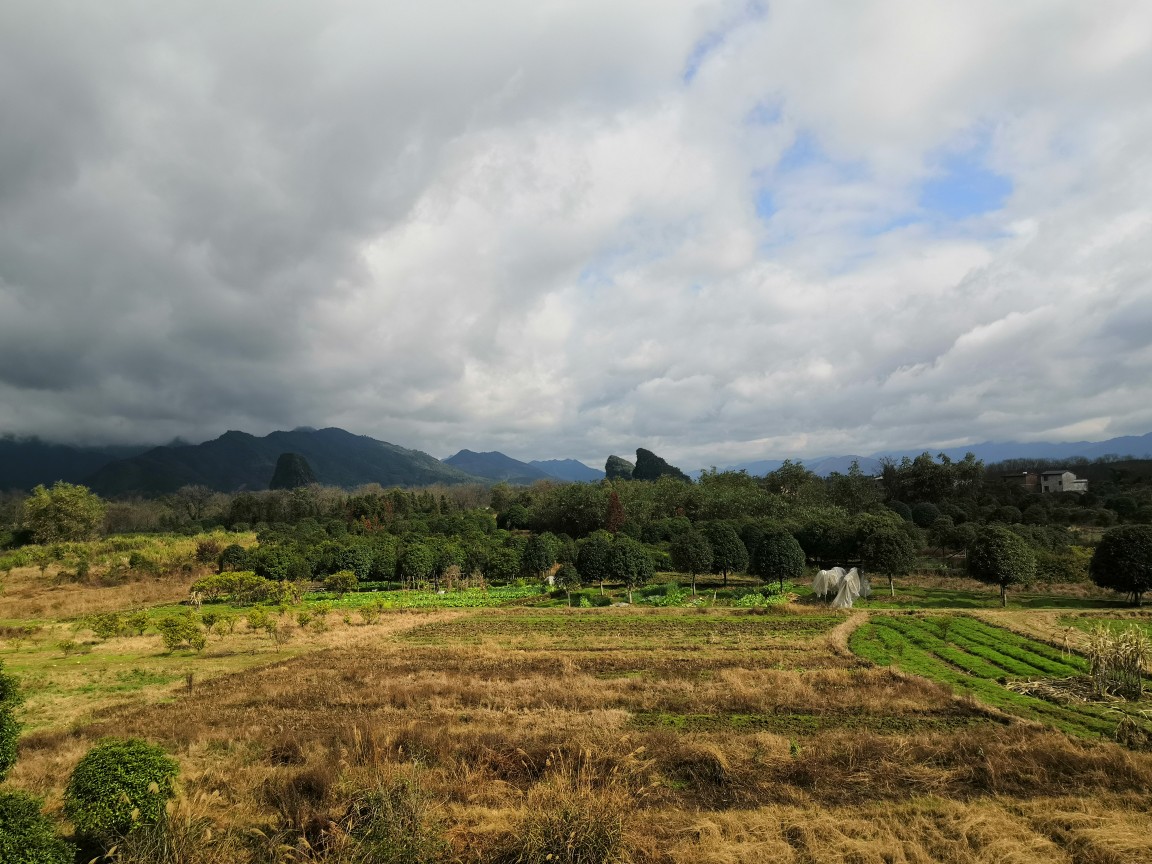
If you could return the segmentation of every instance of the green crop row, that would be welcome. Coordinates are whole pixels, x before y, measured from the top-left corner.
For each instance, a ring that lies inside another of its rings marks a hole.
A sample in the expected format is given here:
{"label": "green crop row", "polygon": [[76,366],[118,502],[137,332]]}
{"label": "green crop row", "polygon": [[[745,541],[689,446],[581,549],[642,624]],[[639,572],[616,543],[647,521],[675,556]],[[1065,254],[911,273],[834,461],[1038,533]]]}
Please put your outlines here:
{"label": "green crop row", "polygon": [[957,616],[953,626],[970,638],[989,644],[1019,649],[1052,662],[1069,665],[1078,670],[1086,670],[1087,666],[1083,658],[1039,641],[1020,635],[1008,630],[990,625],[966,616]]}
{"label": "green crop row", "polygon": [[[944,630],[937,621],[928,622],[902,617],[875,616],[871,622],[858,629],[851,638],[849,647],[860,656],[880,665],[896,665],[906,672],[928,678],[972,694],[986,703],[1021,717],[1050,725],[1072,734],[1090,737],[1111,737],[1121,716],[1117,711],[1093,705],[1059,705],[1009,690],[995,682],[1001,673],[1000,668],[981,658],[968,654],[958,646],[949,646],[940,636]],[[1002,633],[1015,650],[1027,651],[1036,642],[980,623],[974,630],[987,638],[996,639]],[[956,631],[956,625],[968,619],[958,619],[946,628],[950,638]]]}

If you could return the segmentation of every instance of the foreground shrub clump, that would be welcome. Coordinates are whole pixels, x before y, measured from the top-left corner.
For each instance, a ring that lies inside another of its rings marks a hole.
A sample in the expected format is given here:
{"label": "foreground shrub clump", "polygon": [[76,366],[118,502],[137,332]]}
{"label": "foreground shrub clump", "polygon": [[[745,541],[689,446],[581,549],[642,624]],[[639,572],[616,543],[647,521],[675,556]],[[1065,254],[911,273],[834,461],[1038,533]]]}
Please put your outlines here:
{"label": "foreground shrub clump", "polygon": [[42,812],[40,800],[20,791],[0,792],[0,860],[6,864],[72,864],[75,856],[75,848],[56,834],[53,824]]}
{"label": "foreground shrub clump", "polygon": [[22,725],[15,719],[15,708],[22,702],[19,690],[19,681],[13,676],[7,675],[3,670],[3,663],[0,661],[0,782],[5,778],[15,762],[17,753],[17,743]]}
{"label": "foreground shrub clump", "polygon": [[96,745],[78,763],[71,776],[64,797],[64,811],[81,835],[105,841],[127,834],[137,825],[156,823],[163,815],[166,801],[173,795],[173,785],[178,772],[178,764],[158,747],[137,739],[118,740],[112,739]]}

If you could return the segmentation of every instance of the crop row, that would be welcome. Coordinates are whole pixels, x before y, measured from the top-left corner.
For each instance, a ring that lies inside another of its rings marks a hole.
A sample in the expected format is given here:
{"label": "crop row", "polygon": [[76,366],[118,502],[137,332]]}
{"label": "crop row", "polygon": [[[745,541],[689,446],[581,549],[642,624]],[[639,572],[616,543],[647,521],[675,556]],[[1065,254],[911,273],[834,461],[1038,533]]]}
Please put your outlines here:
{"label": "crop row", "polygon": [[[960,644],[970,634],[978,634],[987,639],[997,640],[1003,634],[1003,643],[1022,656],[1032,654],[1028,664],[1050,662],[1045,656],[1051,649],[1007,631],[981,624],[974,628],[967,627],[967,619],[957,618],[944,629],[939,622],[892,616],[877,616],[853,634],[849,644],[855,653],[880,665],[897,665],[905,671],[935,680],[971,693],[989,704],[1022,717],[1054,726],[1070,733],[1095,737],[1110,737],[1115,730],[1120,715],[1094,705],[1059,705],[1016,693],[998,684],[996,680],[1008,671],[1005,667],[1028,668],[1026,663],[1001,654],[1002,665],[970,652]],[[1061,673],[1074,674],[1078,669],[1073,660]],[[944,641],[942,635],[945,631],[954,645]],[[1033,666],[1029,674],[1035,676],[1037,667]],[[990,656],[996,652],[985,651]]]}

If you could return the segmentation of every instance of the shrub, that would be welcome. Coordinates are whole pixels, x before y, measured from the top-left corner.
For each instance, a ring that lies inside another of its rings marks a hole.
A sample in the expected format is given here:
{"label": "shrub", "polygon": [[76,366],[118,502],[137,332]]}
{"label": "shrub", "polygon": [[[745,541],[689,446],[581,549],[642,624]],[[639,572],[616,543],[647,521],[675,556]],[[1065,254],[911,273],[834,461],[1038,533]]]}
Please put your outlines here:
{"label": "shrub", "polygon": [[328,576],[324,581],[324,587],[326,591],[335,594],[339,597],[343,597],[348,592],[355,590],[358,581],[355,572],[348,570],[342,570]]}
{"label": "shrub", "polygon": [[0,782],[5,778],[15,762],[17,753],[17,743],[22,726],[15,717],[15,710],[22,700],[18,679],[3,672],[3,663],[0,661]]}
{"label": "shrub", "polygon": [[54,825],[42,812],[42,805],[39,800],[21,791],[0,792],[0,860],[8,864],[73,864],[76,849],[56,834]]}
{"label": "shrub", "polygon": [[202,650],[206,643],[206,636],[194,619],[189,614],[180,616],[170,616],[159,621],[156,626],[162,637],[167,651],[173,651],[185,647],[198,651]]}
{"label": "shrub", "polygon": [[241,545],[233,543],[224,548],[221,552],[217,560],[218,568],[221,572],[241,570],[247,566],[248,558],[248,553]]}
{"label": "shrub", "polygon": [[223,550],[219,542],[214,539],[207,539],[197,543],[196,551],[195,555],[197,562],[207,565],[219,560],[220,555]]}
{"label": "shrub", "polygon": [[87,620],[87,625],[99,639],[106,640],[121,634],[124,629],[125,623],[122,616],[114,611],[90,616]]}
{"label": "shrub", "polygon": [[64,796],[64,811],[81,835],[107,842],[126,834],[138,825],[155,823],[163,814],[166,802],[173,794],[173,785],[179,769],[177,763],[158,747],[138,739],[112,739],[96,744],[78,763],[69,780]]}
{"label": "shrub", "polygon": [[148,613],[143,610],[131,613],[123,617],[123,631],[133,635],[142,635],[149,625]]}

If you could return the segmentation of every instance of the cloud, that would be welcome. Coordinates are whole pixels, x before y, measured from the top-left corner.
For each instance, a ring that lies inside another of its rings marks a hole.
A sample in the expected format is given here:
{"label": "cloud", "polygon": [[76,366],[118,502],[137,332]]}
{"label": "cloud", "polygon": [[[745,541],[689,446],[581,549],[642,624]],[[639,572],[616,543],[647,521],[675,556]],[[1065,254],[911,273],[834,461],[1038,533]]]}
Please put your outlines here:
{"label": "cloud", "polygon": [[522,458],[579,457],[591,462],[644,445],[687,465],[991,439],[1146,433],[1150,427],[1149,341],[1140,328],[1152,301],[1147,249],[1151,238],[1152,10],[1138,2],[771,2],[502,3],[499,10],[438,0],[419,4],[336,2],[126,4],[116,8],[11,1],[0,12],[0,410],[5,430],[65,440],[164,440],[327,423],[437,453],[498,448]]}

